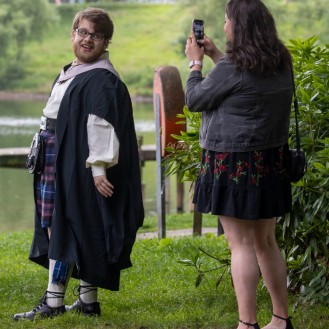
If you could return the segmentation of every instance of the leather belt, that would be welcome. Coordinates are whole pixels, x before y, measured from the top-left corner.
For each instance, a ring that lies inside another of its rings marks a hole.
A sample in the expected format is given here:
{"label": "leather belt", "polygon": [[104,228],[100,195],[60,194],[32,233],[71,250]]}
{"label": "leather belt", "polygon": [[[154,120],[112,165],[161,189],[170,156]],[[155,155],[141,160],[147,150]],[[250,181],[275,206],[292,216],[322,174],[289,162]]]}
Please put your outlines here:
{"label": "leather belt", "polygon": [[48,117],[42,116],[41,115],[40,129],[43,130],[55,130],[56,126],[56,119],[46,118]]}

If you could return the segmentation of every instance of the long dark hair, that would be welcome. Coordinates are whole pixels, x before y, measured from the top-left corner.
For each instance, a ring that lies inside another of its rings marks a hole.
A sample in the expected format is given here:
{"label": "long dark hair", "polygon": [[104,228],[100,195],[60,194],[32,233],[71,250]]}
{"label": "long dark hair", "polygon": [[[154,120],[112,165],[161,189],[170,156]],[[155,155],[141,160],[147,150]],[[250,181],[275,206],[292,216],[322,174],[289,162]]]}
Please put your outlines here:
{"label": "long dark hair", "polygon": [[272,73],[277,72],[291,65],[291,56],[288,50],[278,37],[274,19],[270,12],[261,0],[230,0],[227,5],[226,10],[226,14],[231,21],[232,33],[231,39],[227,41],[226,50],[227,55],[235,64],[240,69],[245,69],[251,71],[265,73],[265,72]]}

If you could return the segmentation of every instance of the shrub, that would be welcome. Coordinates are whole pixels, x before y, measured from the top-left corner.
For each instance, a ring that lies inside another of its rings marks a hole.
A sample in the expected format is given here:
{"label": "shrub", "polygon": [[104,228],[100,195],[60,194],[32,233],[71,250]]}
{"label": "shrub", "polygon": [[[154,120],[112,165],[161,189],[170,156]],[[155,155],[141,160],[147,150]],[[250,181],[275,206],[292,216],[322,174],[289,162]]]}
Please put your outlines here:
{"label": "shrub", "polygon": [[[299,103],[299,122],[302,148],[306,151],[308,162],[308,171],[302,180],[293,186],[293,209],[289,216],[280,219],[278,238],[288,262],[289,272],[289,287],[301,293],[302,301],[318,302],[329,304],[329,269],[328,265],[329,253],[328,249],[329,241],[329,141],[328,133],[329,129],[329,70],[328,66],[329,54],[329,44],[322,48],[317,46],[319,39],[315,36],[304,41],[300,40],[291,40],[290,50],[294,59],[295,78]],[[295,125],[291,124],[291,135],[294,136]]]}

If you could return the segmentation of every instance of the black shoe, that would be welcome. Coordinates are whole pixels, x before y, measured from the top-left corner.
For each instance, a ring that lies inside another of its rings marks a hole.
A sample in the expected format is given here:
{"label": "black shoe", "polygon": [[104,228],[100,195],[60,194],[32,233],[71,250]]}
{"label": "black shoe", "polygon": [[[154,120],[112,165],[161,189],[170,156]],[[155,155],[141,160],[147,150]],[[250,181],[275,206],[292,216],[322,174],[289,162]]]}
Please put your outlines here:
{"label": "black shoe", "polygon": [[281,317],[277,315],[273,314],[273,316],[282,320],[286,321],[286,328],[284,329],[294,329],[290,319],[291,319],[290,317],[286,318]]}
{"label": "black shoe", "polygon": [[89,316],[100,316],[101,313],[100,304],[99,302],[88,303],[84,303],[81,299],[80,296],[77,301],[73,304],[70,306],[66,306],[66,311],[73,311],[84,314],[84,315]]}
{"label": "black shoe", "polygon": [[23,313],[19,313],[15,314],[13,318],[17,321],[23,319],[34,320],[35,317],[47,318],[52,317],[59,315],[64,314],[66,310],[64,305],[63,305],[59,307],[50,307],[46,302],[47,296],[47,292],[46,292],[40,301],[40,304],[38,305],[31,311]]}

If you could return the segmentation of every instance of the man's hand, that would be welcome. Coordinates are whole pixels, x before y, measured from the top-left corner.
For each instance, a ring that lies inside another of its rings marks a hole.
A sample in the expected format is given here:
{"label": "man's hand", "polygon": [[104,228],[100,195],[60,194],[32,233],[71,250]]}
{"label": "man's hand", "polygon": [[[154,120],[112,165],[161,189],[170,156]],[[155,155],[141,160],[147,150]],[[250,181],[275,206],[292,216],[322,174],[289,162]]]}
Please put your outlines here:
{"label": "man's hand", "polygon": [[100,175],[102,176],[95,176],[94,178],[93,176],[95,185],[100,194],[101,194],[105,197],[110,197],[113,195],[113,191],[114,187],[107,179],[105,175]]}

